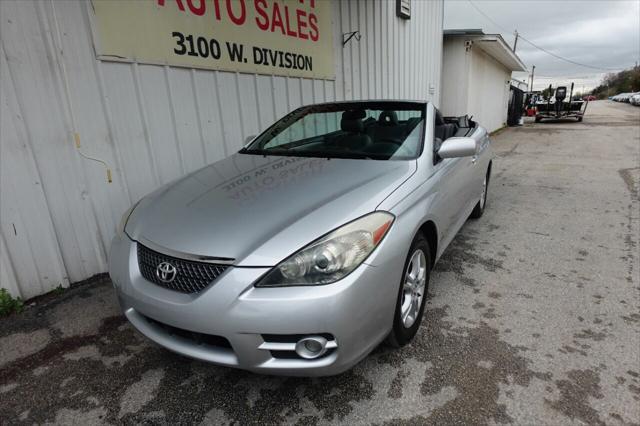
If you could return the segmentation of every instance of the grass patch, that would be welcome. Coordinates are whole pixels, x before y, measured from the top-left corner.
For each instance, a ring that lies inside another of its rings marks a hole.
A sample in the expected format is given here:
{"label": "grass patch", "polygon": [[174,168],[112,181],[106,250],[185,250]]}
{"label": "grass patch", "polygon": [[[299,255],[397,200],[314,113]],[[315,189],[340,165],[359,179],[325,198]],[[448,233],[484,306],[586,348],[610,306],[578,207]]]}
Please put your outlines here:
{"label": "grass patch", "polygon": [[22,311],[24,307],[23,301],[19,298],[14,299],[8,291],[4,288],[0,288],[0,317],[8,316],[12,313],[18,313]]}
{"label": "grass patch", "polygon": [[65,289],[61,284],[49,292],[51,294],[56,296],[62,294],[65,290]]}

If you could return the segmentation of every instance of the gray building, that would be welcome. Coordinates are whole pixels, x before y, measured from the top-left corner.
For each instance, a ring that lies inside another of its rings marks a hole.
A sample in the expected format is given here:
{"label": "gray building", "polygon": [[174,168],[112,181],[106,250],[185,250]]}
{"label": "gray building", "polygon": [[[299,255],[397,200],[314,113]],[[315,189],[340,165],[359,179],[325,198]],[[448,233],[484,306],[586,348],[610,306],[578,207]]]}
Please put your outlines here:
{"label": "gray building", "polygon": [[507,121],[507,111],[512,72],[517,71],[526,71],[526,67],[499,34],[485,34],[480,30],[444,30],[443,53],[442,112],[448,116],[471,115],[490,132],[505,126]]}

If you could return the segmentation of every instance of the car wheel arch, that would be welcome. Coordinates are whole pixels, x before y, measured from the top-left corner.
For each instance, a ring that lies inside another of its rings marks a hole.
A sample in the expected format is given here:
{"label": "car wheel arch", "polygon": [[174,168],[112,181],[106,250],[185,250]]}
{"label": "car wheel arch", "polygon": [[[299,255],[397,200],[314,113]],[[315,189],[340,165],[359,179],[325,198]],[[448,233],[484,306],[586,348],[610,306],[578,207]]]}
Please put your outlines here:
{"label": "car wheel arch", "polygon": [[431,254],[431,268],[433,268],[437,256],[438,238],[438,233],[436,224],[432,220],[428,220],[420,226],[419,231],[426,238]]}

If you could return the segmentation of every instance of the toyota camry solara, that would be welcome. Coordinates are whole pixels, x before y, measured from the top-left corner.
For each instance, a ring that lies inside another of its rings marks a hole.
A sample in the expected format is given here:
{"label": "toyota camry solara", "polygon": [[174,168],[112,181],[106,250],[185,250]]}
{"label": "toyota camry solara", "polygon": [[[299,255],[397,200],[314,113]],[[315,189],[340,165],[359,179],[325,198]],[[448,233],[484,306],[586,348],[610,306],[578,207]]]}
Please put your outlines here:
{"label": "toyota camry solara", "polygon": [[333,375],[350,368],[386,339],[392,346],[402,346],[413,340],[421,323],[431,269],[468,217],[480,217],[485,207],[492,157],[487,131],[466,116],[444,118],[431,103],[403,101],[334,102],[302,107],[286,115],[232,156],[196,171],[149,194],[126,212],[111,246],[109,271],[123,310],[129,321],[144,335],[168,349],[199,360],[260,372],[293,375]]}

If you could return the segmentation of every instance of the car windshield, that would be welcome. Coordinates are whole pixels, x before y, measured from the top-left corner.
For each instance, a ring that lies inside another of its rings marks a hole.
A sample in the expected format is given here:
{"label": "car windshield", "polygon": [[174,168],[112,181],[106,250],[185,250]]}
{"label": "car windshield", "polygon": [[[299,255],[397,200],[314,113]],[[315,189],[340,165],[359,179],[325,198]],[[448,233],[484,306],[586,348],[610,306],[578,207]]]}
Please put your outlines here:
{"label": "car windshield", "polygon": [[278,121],[239,152],[247,154],[301,156],[310,157],[371,159],[380,160],[404,160],[416,158],[421,153],[425,111],[424,104],[408,102],[354,102],[316,105],[299,108]]}

